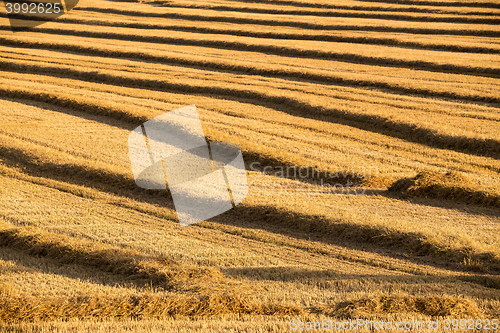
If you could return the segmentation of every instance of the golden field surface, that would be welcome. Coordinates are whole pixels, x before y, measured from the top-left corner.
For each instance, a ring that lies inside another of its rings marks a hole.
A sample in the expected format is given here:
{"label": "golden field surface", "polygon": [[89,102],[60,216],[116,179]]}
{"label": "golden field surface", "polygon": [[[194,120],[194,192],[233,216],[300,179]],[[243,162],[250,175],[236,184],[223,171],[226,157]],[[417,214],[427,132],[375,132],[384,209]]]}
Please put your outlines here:
{"label": "golden field surface", "polygon": [[[373,322],[427,323],[419,332],[446,332],[444,321],[457,319],[500,320],[500,5],[497,1],[435,0],[167,0],[139,1],[81,0],[73,10],[52,22],[13,33],[1,3],[0,38],[0,332],[295,332],[292,322],[343,322],[360,319]],[[149,119],[195,103],[208,141],[233,142],[242,149],[250,191],[242,203],[226,213],[187,227],[181,227],[169,191],[145,190],[135,184],[127,145],[130,132]],[[439,320],[439,329],[428,328],[427,322]],[[356,332],[371,331],[363,325]]]}

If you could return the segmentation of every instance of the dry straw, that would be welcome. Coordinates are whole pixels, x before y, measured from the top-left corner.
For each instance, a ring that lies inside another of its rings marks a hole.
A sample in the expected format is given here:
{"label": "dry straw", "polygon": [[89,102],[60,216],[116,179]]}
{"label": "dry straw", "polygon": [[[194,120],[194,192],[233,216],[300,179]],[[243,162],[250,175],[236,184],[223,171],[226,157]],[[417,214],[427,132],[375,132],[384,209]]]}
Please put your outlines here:
{"label": "dry straw", "polygon": [[402,194],[406,197],[421,197],[443,199],[474,204],[479,204],[485,206],[500,207],[500,195],[497,193],[493,193],[480,190],[477,186],[472,183],[471,180],[464,175],[456,172],[441,173],[433,171],[426,171],[418,173],[415,177],[401,179],[395,182],[389,187],[389,191],[398,192]]}
{"label": "dry straw", "polygon": [[397,295],[393,296],[381,296],[370,298],[364,298],[340,303],[332,309],[323,309],[323,312],[336,316],[355,318],[360,317],[367,317],[375,315],[397,313],[416,313],[434,317],[439,316],[453,317],[462,316],[477,318],[482,315],[475,302],[466,298],[454,296],[441,296],[437,295],[427,296],[420,296]]}
{"label": "dry straw", "polygon": [[169,258],[153,258],[142,255],[136,251],[113,248],[102,244],[73,239],[63,235],[54,234],[29,227],[24,228],[1,228],[0,233],[0,246],[7,246],[24,252],[29,255],[36,256],[41,256],[55,260],[63,264],[74,264],[90,266],[99,270],[116,274],[136,280],[140,279],[146,280],[148,285],[161,287],[167,290],[189,291],[199,290],[200,286],[222,282],[224,278],[221,272],[214,268],[194,267],[179,264]]}
{"label": "dry straw", "polygon": [[[377,37],[336,35],[324,34],[290,33],[282,31],[254,30],[243,30],[238,27],[229,27],[225,26],[219,27],[215,24],[208,26],[195,26],[169,24],[154,22],[109,21],[96,19],[84,19],[77,17],[70,18],[62,17],[57,20],[62,23],[90,25],[140,29],[158,29],[172,31],[191,32],[209,34],[217,34],[248,37],[267,38],[282,40],[303,40],[322,41],[342,43],[351,43],[373,45],[388,45],[402,47],[408,47],[426,50],[449,51],[467,53],[475,53],[496,54],[500,51],[494,47],[480,46],[474,46],[452,45],[443,43],[423,42],[419,40],[411,41],[395,36],[391,38]],[[32,28],[35,32],[40,29]]]}
{"label": "dry straw", "polygon": [[264,315],[273,315],[302,314],[303,310],[295,306],[273,303],[265,304],[248,295],[252,291],[252,287],[226,278],[216,268],[193,267],[179,264],[169,258],[148,258],[134,251],[118,249],[96,243],[72,239],[66,236],[53,234],[34,228],[7,228],[0,230],[0,245],[20,250],[29,255],[46,257],[64,264],[86,265],[102,271],[117,274],[130,279],[130,283],[145,279],[144,285],[158,287],[183,294],[169,296],[150,294],[140,296],[112,297],[93,295],[84,297],[68,298],[21,297],[16,295],[12,286],[5,284],[0,286],[0,321],[12,322],[28,320],[32,321],[58,319],[119,318],[160,318],[168,316],[206,316],[233,313]]}
{"label": "dry straw", "polygon": [[390,25],[386,23],[382,26],[369,25],[357,24],[359,25],[339,24],[327,24],[307,22],[296,20],[287,20],[267,19],[263,14],[260,18],[227,16],[217,15],[208,15],[207,11],[200,10],[198,13],[190,14],[176,12],[160,13],[156,13],[110,8],[84,7],[79,7],[79,9],[87,11],[102,13],[136,17],[158,17],[172,19],[181,19],[193,21],[212,22],[221,22],[241,24],[248,24],[270,26],[281,26],[315,30],[324,30],[328,31],[335,30],[345,30],[387,32],[437,35],[444,34],[461,35],[484,36],[496,37],[499,33],[494,30],[457,29],[444,29],[436,27],[427,28],[423,24],[419,27],[406,27]]}
{"label": "dry straw", "polygon": [[[69,68],[60,68],[55,66],[19,64],[5,61],[0,63],[0,69],[26,71],[30,73],[59,74],[93,82],[112,84],[119,82],[121,86],[138,87],[151,90],[174,92],[189,94],[215,95],[228,98],[248,99],[256,103],[268,105],[279,110],[285,108],[292,115],[324,121],[330,121],[381,134],[442,149],[448,149],[480,156],[498,157],[500,143],[497,139],[468,137],[439,133],[434,129],[415,125],[408,122],[398,121],[379,115],[372,115],[328,107],[316,106],[293,97],[272,94],[262,91],[211,86],[197,83],[182,83],[155,80],[119,75],[115,73],[101,72]],[[144,121],[148,118],[132,110],[121,110],[109,105],[102,101],[90,103],[80,96],[65,96],[42,92],[35,93],[13,88],[0,89],[1,96],[34,100],[66,107],[72,107],[85,112],[105,115],[130,122],[138,123]],[[305,73],[298,76],[311,80],[346,85],[359,86],[368,85],[407,94],[417,94],[427,96],[454,98],[475,101],[499,102],[499,98],[480,95],[464,94],[460,92],[443,92],[419,88],[413,88],[385,82],[365,82],[337,77]],[[67,44],[59,44],[40,42],[32,43],[0,37],[1,42],[13,46],[35,45],[39,48],[59,49],[106,57],[111,56],[122,58],[135,58],[160,62],[165,62],[164,57],[135,51],[123,51]],[[269,70],[260,68],[235,66],[235,71],[247,74],[254,74],[276,77],[294,77],[296,71]],[[204,61],[203,67],[231,70],[231,66],[211,62],[209,67]],[[185,60],[177,60],[183,64]]]}
{"label": "dry straw", "polygon": [[[316,16],[358,18],[411,21],[418,22],[442,22],[486,24],[499,24],[500,20],[496,18],[484,17],[478,17],[462,15],[443,15],[435,14],[433,15],[408,12],[399,15],[400,9],[384,10],[379,7],[375,9],[363,8],[366,10],[352,10],[352,8],[341,8],[341,6],[336,6],[334,11],[317,10],[291,9],[290,2],[287,6],[280,2],[281,6],[272,8],[233,6],[229,6],[209,4],[198,4],[194,5],[181,3],[173,3],[169,1],[160,0],[155,2],[171,8],[191,8],[220,11],[224,12],[231,11],[229,12],[264,14],[286,15],[307,16],[311,15]],[[294,7],[301,3],[293,2]],[[384,11],[387,13],[380,13]]]}
{"label": "dry straw", "polygon": [[49,298],[19,297],[10,295],[0,294],[0,321],[7,322],[58,320],[81,319],[159,319],[167,317],[189,316],[202,317],[229,314],[277,315],[300,315],[304,313],[300,308],[292,306],[262,304],[233,294],[224,294],[214,293],[190,296],[162,296],[151,294],[140,296],[116,297],[115,298],[95,296],[68,298]]}

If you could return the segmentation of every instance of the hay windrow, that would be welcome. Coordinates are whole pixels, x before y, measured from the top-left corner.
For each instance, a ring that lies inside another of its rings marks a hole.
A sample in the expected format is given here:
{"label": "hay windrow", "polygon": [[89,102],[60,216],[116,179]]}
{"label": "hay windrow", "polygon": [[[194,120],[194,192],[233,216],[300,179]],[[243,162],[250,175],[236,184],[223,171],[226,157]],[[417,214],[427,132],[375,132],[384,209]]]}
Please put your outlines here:
{"label": "hay windrow", "polygon": [[0,232],[0,246],[5,246],[22,251],[32,256],[40,256],[52,259],[64,264],[71,264],[86,265],[102,271],[121,275],[127,277],[132,281],[140,279],[146,280],[149,285],[163,288],[167,290],[186,291],[193,291],[213,287],[224,280],[222,273],[217,269],[209,267],[193,267],[179,264],[170,259],[162,258],[153,258],[142,255],[135,251],[119,249],[97,243],[92,243],[87,241],[71,239],[66,236],[42,231],[33,227],[19,228],[1,226]]}
{"label": "hay windrow", "polygon": [[[178,19],[193,20],[211,22],[223,22],[239,24],[251,24],[269,26],[285,26],[315,30],[354,30],[386,32],[400,32],[404,33],[408,32],[416,34],[454,34],[478,36],[497,36],[498,32],[493,30],[484,30],[480,31],[473,29],[454,29],[426,28],[422,25],[418,27],[387,26],[387,23],[383,26],[367,25],[369,26],[351,25],[339,25],[305,22],[297,20],[274,20],[267,18],[254,18],[216,15],[207,15],[207,11],[202,11],[202,13],[188,14],[176,12],[160,13],[146,13],[142,11],[133,11],[120,9],[110,8],[86,7],[80,6],[75,10],[103,13],[110,13],[118,15],[129,16],[157,17],[172,19]],[[427,22],[427,26],[431,24]]]}
{"label": "hay windrow", "polygon": [[171,8],[187,8],[246,13],[271,14],[282,15],[310,16],[364,18],[395,20],[423,22],[442,22],[465,23],[488,24],[496,24],[500,21],[495,18],[488,18],[484,17],[480,18],[467,16],[463,15],[447,16],[427,14],[415,14],[408,12],[401,14],[395,9],[391,12],[382,13],[378,10],[351,10],[337,7],[336,10],[331,11],[321,10],[290,9],[290,6],[283,6],[271,8],[264,8],[252,6],[228,6],[199,4],[193,5],[187,5],[184,3],[177,3],[169,1],[161,1],[161,5]]}
{"label": "hay windrow", "polygon": [[[0,136],[0,331],[204,332],[289,332],[291,318],[367,318],[383,321],[395,319],[499,318],[500,258],[497,178],[500,171],[499,98],[500,5],[490,0],[470,2],[447,0],[220,0],[216,2],[185,0],[87,0],[59,19],[18,33],[12,32],[7,15],[0,26],[0,120]],[[140,124],[182,106],[196,104],[207,142],[226,141],[239,146],[245,159],[249,189],[247,197],[237,207],[196,225],[180,229],[171,192],[138,188],[131,171],[127,138]],[[423,172],[412,178],[398,179],[425,170],[459,170],[465,174]],[[363,196],[347,187],[362,187]]]}
{"label": "hay windrow", "polygon": [[74,24],[78,24],[143,29],[158,29],[175,31],[205,33],[206,34],[223,34],[250,37],[281,39],[308,40],[352,43],[378,45],[390,45],[402,47],[409,47],[427,50],[431,50],[474,53],[485,53],[494,54],[498,53],[498,49],[491,47],[484,47],[461,45],[453,45],[442,43],[423,43],[420,41],[409,41],[401,38],[387,38],[377,37],[373,38],[367,37],[353,37],[324,34],[288,33],[281,31],[274,32],[266,31],[259,31],[219,28],[214,23],[209,27],[200,27],[196,25],[191,26],[181,25],[173,25],[159,24],[155,22],[147,22],[111,21],[91,19],[72,18],[62,17],[57,21]]}
{"label": "hay windrow", "polygon": [[73,298],[49,298],[19,297],[11,295],[0,294],[0,321],[7,323],[24,322],[36,322],[54,320],[87,319],[122,319],[135,319],[139,320],[148,319],[162,319],[170,317],[188,316],[193,317],[204,317],[235,313],[236,314],[269,315],[279,316],[290,315],[300,315],[305,312],[298,307],[279,304],[261,304],[256,301],[241,297],[235,294],[220,293],[212,293],[192,296],[163,296],[152,294],[147,294],[140,296],[118,297],[111,297],[90,295]]}
{"label": "hay windrow", "polygon": [[463,316],[477,318],[481,317],[483,314],[475,302],[469,299],[457,296],[441,296],[437,295],[427,296],[417,296],[395,295],[393,296],[381,296],[370,298],[363,298],[355,300],[343,302],[330,309],[326,307],[318,309],[323,313],[328,315],[352,318],[367,317],[383,314],[404,313],[416,313],[434,317],[442,316],[451,317]]}
{"label": "hay windrow", "polygon": [[395,182],[389,187],[389,191],[401,193],[404,197],[418,197],[442,199],[471,204],[476,204],[500,208],[500,194],[488,192],[482,190],[464,175],[456,172],[441,173],[432,171],[419,172],[415,177],[401,179]]}
{"label": "hay windrow", "polygon": [[497,253],[483,252],[469,246],[444,244],[423,233],[417,232],[408,232],[382,226],[360,224],[348,218],[332,220],[320,215],[306,214],[300,214],[293,212],[280,210],[271,206],[258,206],[246,207],[240,206],[235,208],[234,213],[243,216],[258,216],[264,221],[280,226],[284,226],[293,230],[298,230],[309,233],[316,233],[328,236],[334,239],[342,239],[358,243],[373,244],[387,248],[393,248],[414,255],[425,256],[429,255],[446,261],[447,265],[452,265],[460,270],[484,272],[500,272],[500,259]]}

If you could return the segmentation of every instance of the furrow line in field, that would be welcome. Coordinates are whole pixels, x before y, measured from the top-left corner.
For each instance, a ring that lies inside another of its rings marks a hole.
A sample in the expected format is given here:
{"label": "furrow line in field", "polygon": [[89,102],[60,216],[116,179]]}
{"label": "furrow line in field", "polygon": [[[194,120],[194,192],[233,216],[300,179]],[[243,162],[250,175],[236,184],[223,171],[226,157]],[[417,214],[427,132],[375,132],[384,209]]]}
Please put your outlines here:
{"label": "furrow line in field", "polygon": [[275,9],[270,9],[243,7],[237,7],[214,5],[200,5],[202,4],[191,5],[175,3],[176,4],[165,4],[164,7],[175,8],[184,8],[205,10],[231,12],[263,14],[280,15],[309,16],[328,17],[344,17],[349,18],[378,19],[396,21],[423,22],[437,22],[454,23],[496,25],[500,23],[500,19],[496,18],[479,18],[463,16],[459,17],[421,16],[416,16],[400,14],[394,14],[367,12],[349,12],[333,11],[329,12],[323,11],[309,11],[297,10]]}
{"label": "furrow line in field", "polygon": [[[86,80],[92,82],[114,84],[119,81],[121,86],[140,87],[152,90],[171,92],[178,92],[186,94],[217,96],[233,99],[251,100],[255,104],[266,106],[297,116],[343,124],[352,127],[438,148],[456,150],[454,151],[480,156],[500,158],[500,141],[496,140],[454,136],[438,133],[432,129],[421,127],[411,123],[395,121],[381,116],[356,113],[329,107],[315,106],[295,98],[263,92],[241,89],[217,87],[205,85],[164,81],[121,76],[104,73],[89,72],[67,68],[63,69],[48,66],[41,69],[47,74],[59,73],[80,80]],[[73,105],[73,101],[46,93],[33,92],[16,89],[1,88],[0,95],[12,98],[30,99],[62,106],[74,105],[81,109],[117,117],[127,120],[134,120],[138,118],[122,110],[108,110],[99,105],[90,106],[84,102],[77,102]],[[32,68],[36,73],[37,66],[29,66],[22,69]],[[145,121],[144,117],[140,117],[142,121]]]}
{"label": "furrow line in field", "polygon": [[234,36],[250,37],[271,39],[294,40],[321,41],[344,43],[351,43],[373,45],[385,45],[426,50],[446,51],[466,53],[500,54],[500,48],[492,48],[484,46],[466,46],[446,44],[430,43],[423,43],[394,38],[372,37],[355,37],[298,33],[270,32],[260,32],[231,29],[226,29],[203,27],[180,25],[173,25],[146,23],[130,22],[124,22],[82,19],[61,17],[57,22],[66,23],[118,27],[140,29],[152,29],[210,34],[218,34]]}
{"label": "furrow line in field", "polygon": [[287,21],[272,19],[264,19],[237,17],[210,16],[198,14],[168,13],[154,13],[107,8],[89,7],[77,7],[72,10],[115,14],[136,17],[149,17],[172,19],[182,19],[192,21],[221,22],[241,24],[249,24],[269,26],[286,26],[316,30],[336,30],[340,31],[344,30],[363,31],[394,32],[398,32],[418,34],[442,34],[466,36],[478,36],[499,37],[500,31],[490,30],[475,30],[471,25],[471,29],[434,29],[406,27],[370,26],[346,25],[338,25],[314,23],[307,22]]}
{"label": "furrow line in field", "polygon": [[[467,74],[477,76],[492,77],[496,77],[500,76],[500,68],[482,67],[473,67],[451,64],[442,64],[420,60],[408,60],[379,57],[371,57],[357,54],[333,52],[327,51],[298,49],[289,47],[264,44],[253,44],[241,42],[216,41],[210,40],[152,36],[143,36],[115,33],[80,31],[66,29],[44,28],[35,28],[31,31],[38,31],[55,35],[66,35],[93,38],[130,41],[135,42],[171,44],[174,45],[207,47],[240,51],[257,52],[286,57],[299,57],[326,60],[331,60],[348,63],[370,65],[404,68],[442,73],[461,74]],[[13,46],[29,44],[35,46],[46,44],[52,44],[39,42],[27,42],[0,37],[0,41],[5,45]],[[135,52],[122,52],[122,56],[136,58],[144,58],[141,53]],[[109,54],[111,57],[114,51],[110,51]],[[66,44],[66,48],[70,48],[70,45]],[[5,26],[0,29],[9,29]],[[156,57],[157,61],[162,57]],[[61,49],[59,45],[57,48]]]}

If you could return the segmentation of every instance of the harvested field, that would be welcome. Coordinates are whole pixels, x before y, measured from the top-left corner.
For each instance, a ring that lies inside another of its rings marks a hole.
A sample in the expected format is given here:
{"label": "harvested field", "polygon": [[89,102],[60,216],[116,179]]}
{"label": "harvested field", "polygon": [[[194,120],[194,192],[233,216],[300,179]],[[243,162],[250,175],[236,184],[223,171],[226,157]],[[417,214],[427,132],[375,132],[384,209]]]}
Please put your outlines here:
{"label": "harvested field", "polygon": [[[420,332],[445,332],[444,321],[456,319],[500,320],[500,4],[492,1],[362,0],[171,0],[136,1],[82,0],[72,11],[52,21],[13,33],[2,3],[0,27],[0,331],[13,332],[145,331],[152,332],[294,332],[294,323],[355,320],[427,323]],[[136,185],[129,156],[128,136],[139,125],[167,112],[195,103],[207,141],[231,142],[241,147],[248,181],[248,195],[242,203],[219,216],[181,228],[170,191],[143,189]],[[443,323],[437,331],[426,326],[431,320]],[[371,331],[363,325],[356,332]]]}

